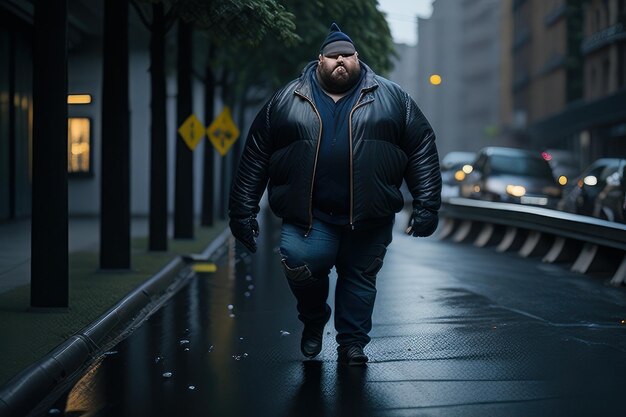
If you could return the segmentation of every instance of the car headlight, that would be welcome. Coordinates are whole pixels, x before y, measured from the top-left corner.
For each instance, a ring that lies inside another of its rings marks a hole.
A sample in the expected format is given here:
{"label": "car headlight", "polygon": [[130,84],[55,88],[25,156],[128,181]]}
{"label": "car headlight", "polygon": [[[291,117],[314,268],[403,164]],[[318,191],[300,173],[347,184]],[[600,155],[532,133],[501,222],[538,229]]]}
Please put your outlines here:
{"label": "car headlight", "polygon": [[587,176],[583,179],[583,183],[588,186],[594,186],[598,184],[598,180],[596,176],[590,175],[588,176]]}
{"label": "car headlight", "polygon": [[521,197],[525,195],[526,191],[525,187],[518,185],[512,185],[510,184],[506,186],[506,193],[515,197]]}
{"label": "car headlight", "polygon": [[469,164],[467,164],[462,167],[462,171],[466,174],[470,174],[473,170],[473,166]]}
{"label": "car headlight", "polygon": [[454,178],[459,182],[464,180],[466,176],[466,173],[461,170],[457,170],[454,175]]}

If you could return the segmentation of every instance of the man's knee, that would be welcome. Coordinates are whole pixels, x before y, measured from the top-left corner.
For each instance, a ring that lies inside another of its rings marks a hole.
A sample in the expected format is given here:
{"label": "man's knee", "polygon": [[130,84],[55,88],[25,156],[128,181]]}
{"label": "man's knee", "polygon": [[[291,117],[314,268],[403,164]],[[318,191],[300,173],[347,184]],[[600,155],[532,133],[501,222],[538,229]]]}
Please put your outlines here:
{"label": "man's knee", "polygon": [[383,265],[383,257],[375,257],[371,264],[364,269],[361,274],[365,279],[375,285],[378,272],[379,272]]}
{"label": "man's knee", "polygon": [[362,258],[362,261],[366,261],[360,267],[356,267],[361,270],[360,275],[366,280],[372,284],[375,285],[378,272],[379,272],[383,265],[383,261],[386,254],[386,245],[376,245],[372,249],[368,256]]}
{"label": "man's knee", "polygon": [[301,286],[305,286],[316,281],[308,264],[302,260],[295,259],[288,254],[286,250],[282,249],[280,250],[281,260],[285,276],[292,285]]}

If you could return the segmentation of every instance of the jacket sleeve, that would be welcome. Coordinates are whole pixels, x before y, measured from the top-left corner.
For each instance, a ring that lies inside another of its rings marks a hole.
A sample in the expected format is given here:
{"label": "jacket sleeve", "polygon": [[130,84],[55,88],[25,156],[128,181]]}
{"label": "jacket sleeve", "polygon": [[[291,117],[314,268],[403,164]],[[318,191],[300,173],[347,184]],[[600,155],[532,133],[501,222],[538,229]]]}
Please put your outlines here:
{"label": "jacket sleeve", "polygon": [[406,107],[406,121],[403,147],[408,158],[408,162],[404,177],[413,198],[413,208],[422,207],[436,212],[440,208],[441,202],[441,175],[438,154],[435,142],[435,134],[428,121],[410,96],[405,93]]}
{"label": "jacket sleeve", "polygon": [[229,201],[229,217],[234,218],[242,218],[255,217],[259,210],[259,202],[267,185],[269,161],[271,153],[270,126],[270,116],[272,101],[271,99],[258,113],[249,130],[244,148],[232,186]]}

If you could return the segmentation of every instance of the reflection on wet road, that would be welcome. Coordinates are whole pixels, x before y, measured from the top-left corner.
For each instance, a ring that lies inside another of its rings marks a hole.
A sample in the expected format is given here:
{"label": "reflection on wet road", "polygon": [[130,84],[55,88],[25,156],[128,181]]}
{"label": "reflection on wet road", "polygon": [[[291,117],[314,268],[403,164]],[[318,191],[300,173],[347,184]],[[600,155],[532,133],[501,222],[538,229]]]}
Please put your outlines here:
{"label": "reflection on wet road", "polygon": [[294,301],[283,278],[276,249],[279,227],[275,220],[268,218],[261,224],[262,238],[257,255],[251,256],[232,244],[217,258],[218,272],[199,275],[127,339],[101,358],[55,406],[71,416],[472,416],[624,415],[623,387],[626,381],[626,299],[624,290],[606,287],[602,283],[532,259],[429,239],[415,239],[396,233],[378,280],[378,293],[371,344],[366,349],[371,361],[367,368],[347,368],[336,364],[335,333],[330,323],[326,328],[324,348],[317,360],[303,360],[299,351],[301,326],[296,317]]}

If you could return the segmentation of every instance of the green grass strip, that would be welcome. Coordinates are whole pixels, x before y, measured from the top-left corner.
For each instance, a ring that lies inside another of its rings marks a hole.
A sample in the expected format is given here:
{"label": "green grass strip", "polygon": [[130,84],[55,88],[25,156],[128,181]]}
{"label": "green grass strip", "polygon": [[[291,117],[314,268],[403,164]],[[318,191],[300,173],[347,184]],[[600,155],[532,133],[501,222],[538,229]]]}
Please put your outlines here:
{"label": "green grass strip", "polygon": [[169,251],[161,252],[148,252],[147,238],[134,238],[132,242],[131,269],[127,271],[98,271],[99,252],[87,251],[70,253],[69,260],[70,279],[69,286],[69,311],[30,311],[30,284],[16,288],[0,295],[0,387],[22,370],[42,357],[69,337],[92,322],[113,306],[127,294],[159,271],[177,255],[201,252],[225,229],[227,222],[219,222],[211,227],[200,227],[195,229],[195,238],[187,240],[168,240]]}

